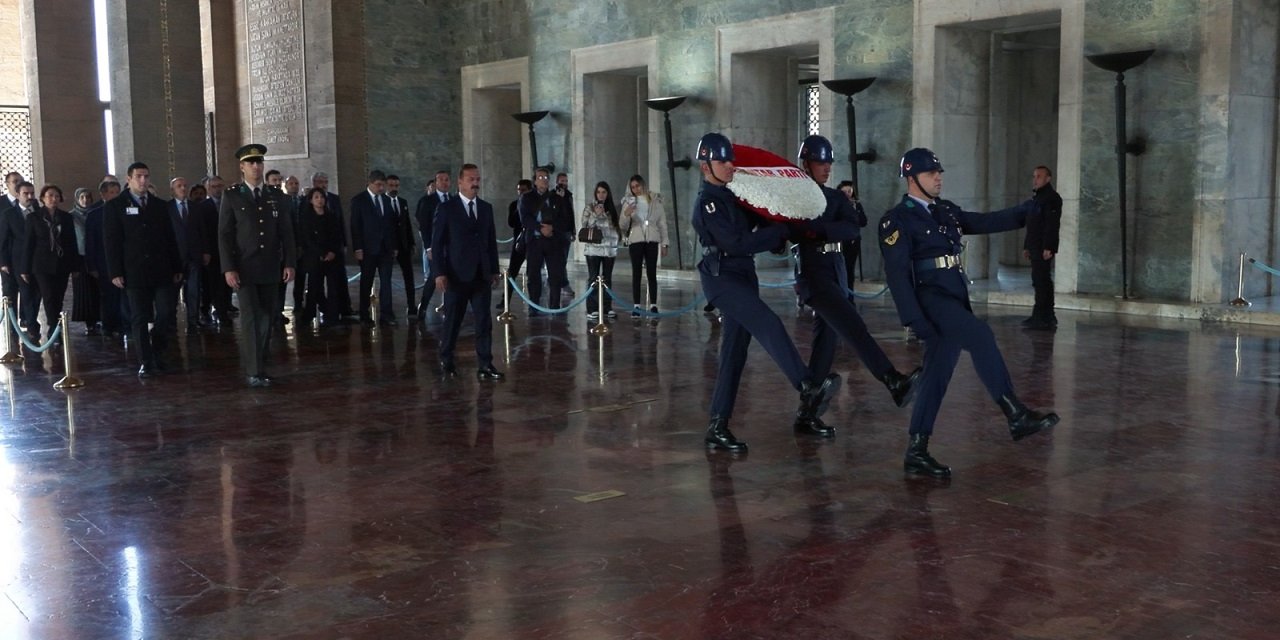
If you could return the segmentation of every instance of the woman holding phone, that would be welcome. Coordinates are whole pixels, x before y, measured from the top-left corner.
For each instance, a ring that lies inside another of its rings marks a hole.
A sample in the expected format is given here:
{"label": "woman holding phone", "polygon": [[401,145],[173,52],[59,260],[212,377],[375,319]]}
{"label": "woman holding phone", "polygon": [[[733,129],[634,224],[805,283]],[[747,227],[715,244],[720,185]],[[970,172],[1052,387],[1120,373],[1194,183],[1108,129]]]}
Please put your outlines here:
{"label": "woman holding phone", "polygon": [[[612,288],[612,274],[621,233],[619,222],[619,214],[614,203],[611,189],[607,182],[601,181],[595,187],[592,198],[582,212],[581,228],[594,228],[599,230],[601,241],[597,243],[584,243],[583,248],[589,271],[588,288],[594,283],[598,275],[603,277],[605,285]],[[588,319],[597,321],[603,312],[610,318],[615,318],[616,314],[612,309],[612,299],[606,295],[603,310],[598,308],[598,295],[592,295],[587,299]]]}
{"label": "woman holding phone", "polygon": [[658,259],[667,255],[669,246],[668,229],[664,204],[660,195],[649,191],[645,179],[639,174],[632,176],[629,181],[629,195],[623,199],[620,221],[620,230],[631,255],[633,281],[632,294],[635,303],[631,317],[640,317],[639,311],[645,306],[645,300],[642,296],[641,281],[642,269],[648,280],[648,304],[650,312],[658,313],[656,271]]}

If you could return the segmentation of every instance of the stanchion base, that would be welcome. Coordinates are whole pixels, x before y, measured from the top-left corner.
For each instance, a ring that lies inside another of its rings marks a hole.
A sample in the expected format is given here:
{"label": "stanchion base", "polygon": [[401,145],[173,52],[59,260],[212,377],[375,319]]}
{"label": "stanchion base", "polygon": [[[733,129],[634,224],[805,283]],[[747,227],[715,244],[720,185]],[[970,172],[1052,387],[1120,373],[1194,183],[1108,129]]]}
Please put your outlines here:
{"label": "stanchion base", "polygon": [[83,380],[73,376],[65,376],[53,385],[53,388],[58,390],[73,389],[84,387],[85,383]]}
{"label": "stanchion base", "polygon": [[15,364],[23,362],[24,358],[23,356],[14,352],[10,352],[0,357],[0,364]]}
{"label": "stanchion base", "polygon": [[1232,306],[1241,307],[1247,307],[1252,305],[1252,303],[1244,298],[1238,297],[1238,298],[1231,300],[1229,304]]}
{"label": "stanchion base", "polygon": [[510,312],[505,310],[496,316],[496,321],[505,324],[511,324],[515,320],[515,316]]}
{"label": "stanchion base", "polygon": [[598,336],[602,336],[610,334],[611,330],[605,322],[601,321],[591,328],[589,332],[593,335]]}

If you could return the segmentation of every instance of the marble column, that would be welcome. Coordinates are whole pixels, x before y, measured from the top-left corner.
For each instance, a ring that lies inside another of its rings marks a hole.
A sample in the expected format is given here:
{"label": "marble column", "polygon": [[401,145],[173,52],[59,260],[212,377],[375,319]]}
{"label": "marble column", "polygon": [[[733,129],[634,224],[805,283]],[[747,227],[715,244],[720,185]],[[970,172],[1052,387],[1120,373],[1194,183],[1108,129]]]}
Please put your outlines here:
{"label": "marble column", "polygon": [[[1277,99],[1280,89],[1277,85],[1276,65],[1280,58],[1277,42],[1280,7],[1270,0],[1206,0],[1201,25],[1202,42],[1225,43],[1202,51],[1199,86],[1198,192],[1192,218],[1191,299],[1196,302],[1226,302],[1236,296],[1239,252],[1244,251],[1273,266],[1279,260],[1276,197]],[[1245,296],[1270,294],[1274,291],[1271,278],[1246,266]]]}
{"label": "marble column", "polygon": [[108,0],[108,45],[112,77],[112,107],[117,168],[121,175],[130,163],[139,161],[147,163],[158,192],[167,195],[168,179],[180,175],[196,179],[206,171],[203,76],[186,70],[201,68],[200,9],[195,3],[161,0]]}
{"label": "marble column", "polygon": [[94,19],[91,0],[21,0],[18,4],[23,36],[21,41],[24,61],[19,77],[25,77],[31,111],[33,176],[24,176],[36,184],[53,183],[61,185],[68,200],[77,186],[96,186],[106,167],[103,111],[98,98],[95,59]]}
{"label": "marble column", "polygon": [[[235,4],[217,0],[201,0],[199,4],[200,18],[203,78],[204,84],[202,110],[206,123],[212,114],[214,154],[212,172],[232,181],[238,179],[238,164],[232,153],[242,145],[239,99],[239,86],[236,78],[237,62],[237,25]],[[206,174],[211,168],[207,158]]]}

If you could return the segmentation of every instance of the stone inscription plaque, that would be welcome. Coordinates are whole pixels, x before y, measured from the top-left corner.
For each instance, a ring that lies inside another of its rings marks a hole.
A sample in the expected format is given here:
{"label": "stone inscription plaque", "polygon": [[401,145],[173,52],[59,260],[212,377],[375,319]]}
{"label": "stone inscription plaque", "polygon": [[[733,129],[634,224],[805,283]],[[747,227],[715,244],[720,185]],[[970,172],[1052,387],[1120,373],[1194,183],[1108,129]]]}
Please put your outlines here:
{"label": "stone inscription plaque", "polygon": [[250,105],[250,141],[268,146],[268,159],[304,158],[308,156],[307,108],[302,0],[244,0]]}

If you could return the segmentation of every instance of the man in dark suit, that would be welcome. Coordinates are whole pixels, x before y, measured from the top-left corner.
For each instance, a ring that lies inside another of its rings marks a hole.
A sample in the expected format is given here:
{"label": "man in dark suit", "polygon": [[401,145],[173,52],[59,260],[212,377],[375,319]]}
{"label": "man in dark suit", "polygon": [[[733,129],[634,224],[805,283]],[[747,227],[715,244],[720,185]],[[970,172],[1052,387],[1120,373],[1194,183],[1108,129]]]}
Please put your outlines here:
{"label": "man in dark suit", "polygon": [[225,182],[219,175],[211,175],[202,180],[207,192],[207,197],[197,209],[197,219],[201,222],[203,236],[208,242],[211,259],[204,269],[202,312],[208,315],[210,322],[230,327],[238,311],[231,303],[232,293],[225,280],[217,246],[219,215],[220,208],[225,189]]}
{"label": "man in dark suit", "polygon": [[[328,191],[329,179],[326,173],[318,171],[311,175],[312,187],[320,189],[326,193],[326,204],[341,222],[343,230],[343,250],[340,256],[343,260],[343,267],[345,273],[345,255],[348,245],[348,227],[340,196],[335,193]],[[354,317],[354,312],[348,286],[343,286],[337,291],[340,310],[343,318],[349,320]]]}
{"label": "man in dark suit", "polygon": [[104,236],[106,204],[120,195],[121,189],[119,182],[105,180],[99,184],[100,200],[89,208],[86,214],[85,231],[85,252],[84,256],[86,269],[90,276],[98,279],[100,295],[100,307],[103,333],[114,338],[121,338],[127,330],[128,319],[125,310],[123,291],[112,284],[105,253]]}
{"label": "man in dark suit", "polygon": [[[547,307],[555,309],[560,307],[560,292],[567,282],[564,253],[569,245],[566,235],[570,236],[574,234],[573,214],[558,194],[549,189],[550,176],[547,168],[539,167],[535,172],[534,189],[521,197],[517,205],[526,242],[526,248],[529,298],[536,303],[540,302],[542,290],[541,271],[546,267],[548,294]],[[539,316],[540,312],[530,308],[529,317]]]}
{"label": "man in dark suit", "polygon": [[[290,175],[283,182],[285,196],[291,208],[291,220],[295,233],[295,237],[299,237],[299,216],[305,207],[311,207],[304,201],[304,197],[300,192],[300,181],[296,176]],[[293,314],[295,318],[303,313],[305,306],[306,290],[309,284],[306,272],[302,265],[301,248],[299,248],[299,262],[295,264],[295,278],[293,284]]]}
{"label": "man in dark suit", "polygon": [[202,325],[199,317],[203,271],[204,266],[209,257],[210,251],[206,245],[202,226],[188,199],[188,184],[186,178],[176,177],[170,180],[170,188],[173,199],[168,202],[168,211],[177,244],[180,259],[184,267],[184,281],[182,285],[182,296],[186,313],[188,335],[195,334]]}
{"label": "man in dark suit", "polygon": [[354,197],[351,202],[351,227],[352,245],[356,258],[360,265],[360,286],[359,301],[361,323],[368,327],[373,325],[370,313],[370,299],[375,272],[379,281],[379,320],[382,325],[396,326],[392,304],[391,272],[397,253],[396,236],[398,221],[390,200],[385,194],[386,176],[381,170],[373,170],[368,177],[367,189]]}
{"label": "man in dark suit", "polygon": [[[284,178],[279,170],[272,169],[265,172],[265,183],[267,188],[280,196],[279,200],[282,204],[283,210],[286,211],[296,235],[296,231],[298,227],[296,203],[295,199],[288,196],[284,191]],[[281,327],[289,323],[289,319],[283,312],[288,286],[278,287],[277,300],[275,323]],[[302,286],[300,279],[301,275],[296,263],[288,265],[295,269],[295,277],[293,284],[295,288]]]}
{"label": "man in dark suit", "polygon": [[417,310],[414,302],[416,289],[413,262],[416,244],[414,237],[413,222],[408,213],[408,205],[407,200],[399,196],[400,178],[396,175],[387,175],[387,194],[397,219],[396,242],[397,255],[396,260],[400,268],[406,293],[406,318],[409,323],[417,319]]}
{"label": "man in dark suit", "polygon": [[[137,347],[141,364],[138,374],[140,378],[152,377],[165,367],[164,355],[175,326],[177,287],[185,272],[165,201],[148,194],[149,170],[145,163],[135,162],[129,166],[127,173],[127,190],[106,205],[104,223],[104,249],[112,285],[125,291],[130,310],[131,340]],[[155,326],[148,331],[148,325],[153,322]]]}
{"label": "man in dark suit", "polygon": [[[20,181],[14,190],[18,198],[0,216],[0,271],[7,279],[13,279],[13,284],[3,292],[14,305],[21,326],[32,336],[39,336],[39,321],[40,289],[34,278],[26,281],[16,277],[26,263],[28,227],[26,218],[36,210],[35,189],[32,183],[22,180],[14,171],[9,177],[18,176]],[[50,319],[51,324],[57,319]]]}
{"label": "man in dark suit", "polygon": [[500,380],[504,376],[492,364],[491,336],[492,322],[489,312],[493,288],[499,281],[496,235],[492,205],[479,199],[480,173],[476,165],[464,164],[458,174],[459,192],[457,197],[440,206],[436,211],[432,232],[433,257],[431,274],[438,288],[444,290],[445,308],[444,334],[440,344],[440,360],[442,372],[447,376],[456,375],[454,352],[466,307],[470,305],[475,321],[475,340],[478,363],[477,377],[481,380]]}
{"label": "man in dark suit", "polygon": [[1054,329],[1058,324],[1054,308],[1054,286],[1051,275],[1052,261],[1058,250],[1060,225],[1063,202],[1052,185],[1052,174],[1049,168],[1043,165],[1035,168],[1033,172],[1034,199],[1039,209],[1028,214],[1026,221],[1026,232],[1023,255],[1031,261],[1031,272],[1034,291],[1034,305],[1032,315],[1021,323],[1028,329]]}
{"label": "man in dark suit", "polygon": [[26,227],[19,211],[16,220],[11,220],[11,211],[18,203],[18,185],[24,181],[19,172],[9,172],[5,177],[6,191],[5,198],[0,201],[0,291],[16,305],[19,295],[17,273],[13,259],[13,248],[17,236],[12,233],[19,227]]}
{"label": "man in dark suit", "polygon": [[[439,206],[450,199],[451,176],[449,172],[445,170],[436,171],[433,181],[429,185],[427,194],[420,198],[416,206],[415,217],[417,221],[423,249],[427,257],[426,271],[430,272],[430,263],[432,255],[431,244],[434,214]],[[427,314],[430,309],[430,303],[435,291],[435,283],[433,278],[428,277],[425,282],[417,313],[419,320],[425,320]]]}
{"label": "man in dark suit", "polygon": [[[512,245],[506,277],[511,279],[518,278],[522,267],[526,260],[526,238],[522,228],[518,209],[519,199],[533,189],[533,182],[528,179],[520,179],[517,183],[517,198],[509,203],[508,224],[512,231]],[[511,297],[512,286],[509,280],[504,283],[507,293],[507,298]],[[501,299],[496,308],[505,311]]]}
{"label": "man in dark suit", "polygon": [[236,151],[243,181],[232,186],[224,196],[219,213],[219,247],[225,282],[238,293],[241,306],[241,353],[249,387],[270,387],[274,380],[264,369],[270,338],[272,321],[278,312],[278,289],[293,279],[296,260],[296,244],[285,197],[281,191],[267,187],[263,179],[263,164],[267,147],[249,143]]}

